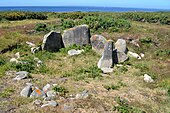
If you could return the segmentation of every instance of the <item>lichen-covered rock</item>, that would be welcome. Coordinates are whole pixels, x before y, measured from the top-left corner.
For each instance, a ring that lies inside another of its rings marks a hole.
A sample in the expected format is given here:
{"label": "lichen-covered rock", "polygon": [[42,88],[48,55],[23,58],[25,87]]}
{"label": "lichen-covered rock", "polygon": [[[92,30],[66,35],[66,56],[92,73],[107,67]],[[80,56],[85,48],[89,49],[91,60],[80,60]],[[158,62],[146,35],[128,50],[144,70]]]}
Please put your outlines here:
{"label": "lichen-covered rock", "polygon": [[61,47],[62,49],[63,45],[61,33],[57,33],[53,31],[51,31],[51,32],[45,35],[44,38],[43,42],[42,47],[43,50],[52,51],[58,51]]}
{"label": "lichen-covered rock", "polygon": [[108,40],[105,45],[103,53],[101,58],[98,63],[98,68],[111,68],[113,65],[113,41],[112,40]]}
{"label": "lichen-covered rock", "polygon": [[31,93],[30,97],[41,97],[45,98],[46,96],[46,95],[43,91],[36,87],[34,91]]}
{"label": "lichen-covered rock", "polygon": [[64,46],[67,47],[68,47],[75,44],[78,45],[82,46],[85,45],[89,45],[90,43],[90,31],[88,26],[86,25],[79,25],[81,26],[77,26],[73,28],[71,28],[69,29],[64,31],[62,38],[63,38]]}
{"label": "lichen-covered rock", "polygon": [[104,39],[106,38],[100,35],[93,35],[90,39],[92,47],[93,50],[97,53],[101,55],[104,49],[104,46],[107,41],[108,40]]}
{"label": "lichen-covered rock", "polygon": [[16,73],[17,76],[12,80],[18,80],[19,81],[20,80],[28,77],[29,72],[25,71],[20,71]]}

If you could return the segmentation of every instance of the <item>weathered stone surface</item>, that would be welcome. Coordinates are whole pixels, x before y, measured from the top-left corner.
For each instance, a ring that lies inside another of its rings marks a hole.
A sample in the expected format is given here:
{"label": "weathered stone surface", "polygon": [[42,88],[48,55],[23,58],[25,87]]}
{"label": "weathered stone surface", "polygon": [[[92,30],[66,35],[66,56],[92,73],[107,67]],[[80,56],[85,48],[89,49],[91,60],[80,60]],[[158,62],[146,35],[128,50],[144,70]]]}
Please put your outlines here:
{"label": "weathered stone surface", "polygon": [[42,105],[41,108],[48,106],[53,106],[54,107],[58,105],[58,103],[53,100],[49,101],[46,101],[45,104]]}
{"label": "weathered stone surface", "polygon": [[117,51],[117,49],[114,49],[113,52],[113,62],[116,63],[122,63],[126,61],[127,59],[128,61],[128,56],[123,52]]}
{"label": "weathered stone surface", "polygon": [[113,65],[113,42],[114,41],[110,40],[106,42],[102,56],[98,63],[98,68],[111,68]]}
{"label": "weathered stone surface", "polygon": [[81,53],[85,51],[83,50],[77,50],[73,49],[68,51],[68,55],[72,56],[81,54]]}
{"label": "weathered stone surface", "polygon": [[108,40],[104,39],[106,38],[100,35],[94,35],[90,38],[91,42],[92,48],[96,53],[101,54],[102,54],[103,50],[104,50],[104,46],[107,41]]}
{"label": "weathered stone surface", "polygon": [[20,71],[16,73],[17,76],[12,80],[20,80],[26,78],[27,78],[27,77],[29,73],[29,72],[24,71]]}
{"label": "weathered stone surface", "polygon": [[46,95],[43,91],[36,87],[34,91],[31,93],[30,97],[41,97],[45,98],[46,96]]}
{"label": "weathered stone surface", "polygon": [[144,81],[148,83],[150,83],[154,81],[151,77],[152,76],[147,75],[149,74],[144,74]]}
{"label": "weathered stone surface", "polygon": [[37,98],[34,102],[33,100],[33,104],[37,105],[41,105],[42,103],[42,101],[38,99]]}
{"label": "weathered stone surface", "polygon": [[27,43],[29,47],[35,47],[36,45],[31,42],[28,42],[27,40],[26,45]]}
{"label": "weathered stone surface", "polygon": [[102,73],[112,73],[113,71],[113,69],[111,68],[102,68],[100,69],[104,72]]}
{"label": "weathered stone surface", "polygon": [[36,53],[42,50],[42,48],[40,47],[32,47],[31,49],[31,53],[35,54]]}
{"label": "weathered stone surface", "polygon": [[20,93],[21,96],[25,97],[29,97],[32,91],[32,87],[33,86],[29,85],[25,87]]}
{"label": "weathered stone surface", "polygon": [[43,50],[52,51],[58,51],[61,47],[62,49],[63,45],[61,33],[57,33],[53,31],[51,31],[51,32],[45,35],[44,38],[43,42],[42,47]]}
{"label": "weathered stone surface", "polygon": [[18,52],[15,54],[15,58],[18,59],[20,58],[20,52]]}
{"label": "weathered stone surface", "polygon": [[117,51],[127,53],[127,49],[126,42],[124,39],[118,39],[116,43],[115,44],[115,49],[117,49]]}
{"label": "weathered stone surface", "polygon": [[46,93],[47,97],[52,98],[50,99],[55,99],[57,94],[55,93],[57,92],[50,90],[52,91],[49,91]]}
{"label": "weathered stone surface", "polygon": [[46,92],[50,90],[51,89],[51,85],[50,84],[46,84],[43,88],[43,91]]}
{"label": "weathered stone surface", "polygon": [[78,45],[82,46],[85,45],[89,45],[90,43],[90,31],[88,26],[86,25],[79,25],[81,26],[77,26],[68,30],[65,30],[63,34],[63,38],[64,46],[67,47],[68,47],[75,44]]}
{"label": "weathered stone surface", "polygon": [[76,95],[76,99],[84,99],[88,97],[89,95],[88,91],[86,90],[82,91],[84,92],[79,93]]}

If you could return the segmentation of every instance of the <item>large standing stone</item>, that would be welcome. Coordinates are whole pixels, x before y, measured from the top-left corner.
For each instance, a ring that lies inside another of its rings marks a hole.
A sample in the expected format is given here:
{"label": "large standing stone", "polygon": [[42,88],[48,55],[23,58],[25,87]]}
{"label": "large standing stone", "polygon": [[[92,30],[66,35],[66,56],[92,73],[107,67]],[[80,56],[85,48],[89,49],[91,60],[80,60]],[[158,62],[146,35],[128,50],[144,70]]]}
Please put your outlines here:
{"label": "large standing stone", "polygon": [[63,34],[63,38],[64,46],[67,47],[68,47],[75,44],[78,45],[82,46],[85,45],[89,45],[90,43],[90,31],[88,26],[86,25],[82,25],[72,28],[68,29],[70,30],[65,30]]}
{"label": "large standing stone", "polygon": [[112,40],[108,40],[105,45],[104,48],[104,50],[101,58],[98,63],[98,68],[111,68],[113,65],[113,41]]}
{"label": "large standing stone", "polygon": [[61,33],[57,33],[53,31],[51,31],[51,32],[45,35],[44,38],[42,48],[43,50],[52,51],[58,51],[61,47],[62,49],[63,45]]}
{"label": "large standing stone", "polygon": [[104,39],[106,38],[100,35],[93,35],[90,39],[92,47],[92,49],[98,53],[98,54],[102,54],[103,50],[104,50],[104,46],[107,41],[108,40]]}
{"label": "large standing stone", "polygon": [[116,49],[114,49],[113,52],[113,59],[114,63],[122,63],[126,61],[127,59],[128,61],[128,56],[123,52],[121,52]]}
{"label": "large standing stone", "polygon": [[115,44],[115,49],[117,49],[117,51],[127,53],[127,49],[126,42],[124,39],[118,39],[116,43]]}

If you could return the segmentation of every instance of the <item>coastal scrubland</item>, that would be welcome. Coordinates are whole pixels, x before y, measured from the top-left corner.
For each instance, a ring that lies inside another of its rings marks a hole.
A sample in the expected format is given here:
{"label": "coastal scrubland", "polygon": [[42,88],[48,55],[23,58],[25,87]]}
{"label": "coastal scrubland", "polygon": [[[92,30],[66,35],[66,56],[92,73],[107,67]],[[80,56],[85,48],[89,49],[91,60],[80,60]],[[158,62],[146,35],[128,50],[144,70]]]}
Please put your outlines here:
{"label": "coastal scrubland", "polygon": [[[131,12],[117,13],[95,12],[73,12],[67,13],[45,12],[26,12],[14,11],[12,12],[0,12],[0,94],[0,112],[5,113],[11,112],[26,113],[42,113],[46,112],[51,113],[56,112],[60,113],[65,112],[63,106],[65,105],[70,106],[71,112],[77,112],[92,113],[97,112],[138,113],[170,113],[170,12]],[[81,47],[79,46],[72,46],[67,48],[63,48],[58,52],[53,52],[41,51],[33,55],[25,42],[28,41],[36,44],[37,45],[41,45],[45,34],[53,30],[58,32],[62,32],[65,30],[81,24],[88,24],[92,35],[97,34],[103,35],[107,39],[111,39],[115,42],[120,38],[127,40],[127,42],[128,49],[139,54],[144,53],[145,57],[140,60],[133,58],[129,58],[129,60],[121,64],[121,67],[116,65],[114,67],[114,72],[109,74],[103,74],[97,66],[97,63],[101,56],[93,51],[90,46]],[[59,92],[59,96],[56,100],[60,106],[43,108],[33,105],[34,98],[25,98],[20,96],[20,92],[28,81],[39,87],[42,87],[48,83],[58,84],[61,87],[54,87],[55,92]],[[29,78],[21,81],[13,81],[14,75],[6,75],[6,71],[27,71],[31,73]],[[66,99],[84,90],[88,90],[90,95],[89,98],[69,101]],[[9,62],[16,52],[20,52],[22,61],[26,61],[30,64],[14,64]],[[71,57],[67,55],[67,51],[71,49],[84,49],[85,53]],[[154,83],[146,83],[143,79],[143,74],[149,74],[154,79]],[[36,57],[43,61],[43,65],[37,68],[33,60]],[[128,40],[137,40],[139,44],[139,48],[128,42]]]}

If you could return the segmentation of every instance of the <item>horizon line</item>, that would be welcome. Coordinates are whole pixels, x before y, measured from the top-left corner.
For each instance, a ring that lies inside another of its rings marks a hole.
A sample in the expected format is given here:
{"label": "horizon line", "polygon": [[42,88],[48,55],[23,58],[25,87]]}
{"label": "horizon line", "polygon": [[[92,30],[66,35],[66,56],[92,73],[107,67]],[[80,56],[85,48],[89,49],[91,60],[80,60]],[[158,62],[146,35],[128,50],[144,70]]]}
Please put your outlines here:
{"label": "horizon line", "polygon": [[170,9],[164,8],[165,9],[159,8],[143,8],[139,7],[141,8],[137,7],[136,8],[134,7],[119,7],[105,6],[43,6],[45,5],[39,6],[25,6],[18,5],[14,6],[0,6],[1,7],[99,7],[112,8],[126,8],[139,9],[148,9],[161,10],[170,10]]}

